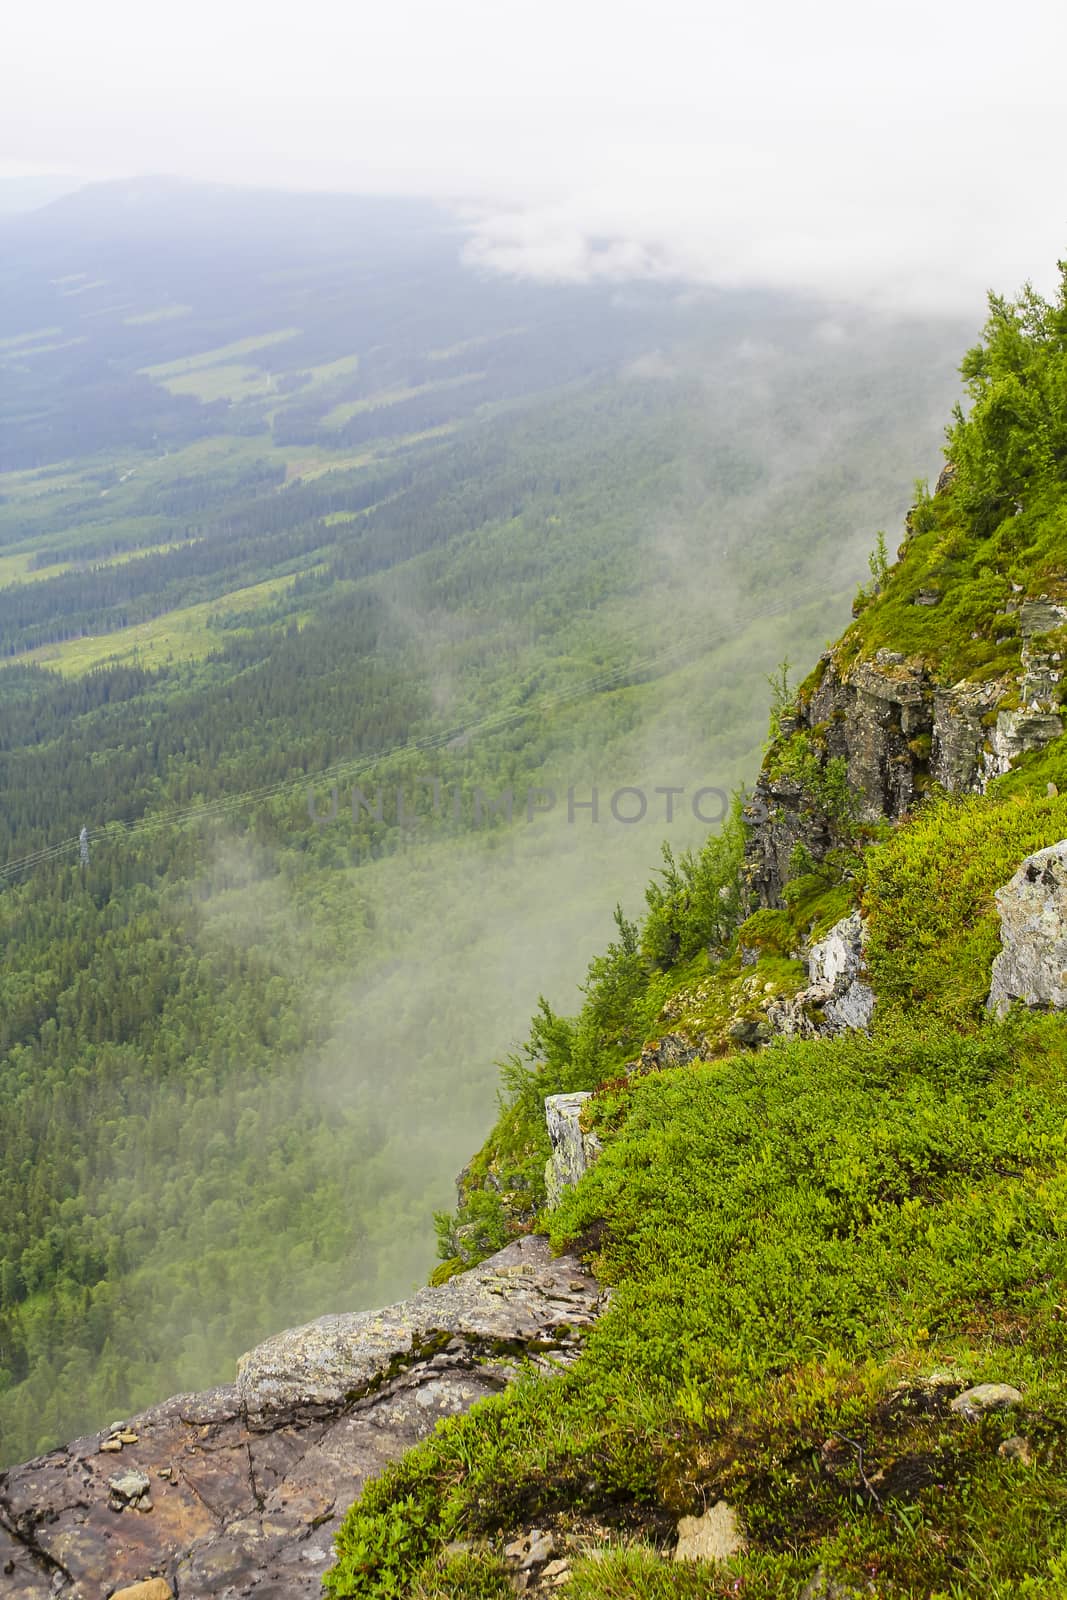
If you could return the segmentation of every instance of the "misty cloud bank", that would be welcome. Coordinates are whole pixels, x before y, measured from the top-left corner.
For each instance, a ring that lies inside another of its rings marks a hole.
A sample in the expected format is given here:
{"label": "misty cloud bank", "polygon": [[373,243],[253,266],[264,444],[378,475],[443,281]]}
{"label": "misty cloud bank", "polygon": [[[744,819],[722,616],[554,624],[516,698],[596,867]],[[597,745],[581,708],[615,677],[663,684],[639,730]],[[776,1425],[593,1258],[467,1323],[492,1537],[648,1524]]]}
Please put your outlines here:
{"label": "misty cloud bank", "polygon": [[1007,14],[990,0],[949,0],[934,9],[909,0],[885,13],[831,0],[800,8],[775,0],[745,10],[672,0],[653,10],[635,0],[547,0],[534,14],[482,0],[459,0],[448,8],[407,0],[385,11],[309,0],[297,30],[279,0],[236,0],[224,10],[193,0],[179,15],[109,0],[89,9],[61,0],[44,11],[20,8],[4,24],[8,79],[0,112],[0,175],[64,169],[102,178],[155,170],[263,185],[436,196],[457,204],[470,230],[469,259],[487,269],[570,282],[643,278],[794,289],[889,307],[980,316],[987,286],[1010,290],[1062,253],[1067,219],[1059,173],[1063,126],[1062,65],[1067,16],[1052,0],[1031,0]]}

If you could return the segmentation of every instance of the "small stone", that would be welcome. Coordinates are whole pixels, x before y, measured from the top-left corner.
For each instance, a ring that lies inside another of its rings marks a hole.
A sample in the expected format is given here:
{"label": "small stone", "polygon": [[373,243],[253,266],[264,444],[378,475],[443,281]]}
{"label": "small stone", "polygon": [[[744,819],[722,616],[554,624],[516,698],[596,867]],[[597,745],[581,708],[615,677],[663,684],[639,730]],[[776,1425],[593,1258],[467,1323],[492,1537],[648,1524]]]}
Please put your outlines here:
{"label": "small stone", "polygon": [[563,1581],[570,1573],[570,1563],[563,1559],[553,1559],[543,1569],[541,1574],[542,1580],[555,1581]]}
{"label": "small stone", "polygon": [[139,1435],[135,1432],[127,1430],[122,1430],[117,1436],[122,1444],[134,1444],[139,1442]]}
{"label": "small stone", "polygon": [[134,1509],[142,1513],[149,1513],[155,1508],[150,1493],[143,1493],[136,1501],[132,1502]]}
{"label": "small stone", "polygon": [[678,1542],[674,1556],[675,1561],[692,1560],[723,1561],[746,1550],[747,1544],[742,1532],[736,1512],[724,1501],[720,1500],[700,1517],[682,1517],[678,1524]]}
{"label": "small stone", "polygon": [[173,1593],[169,1584],[160,1576],[135,1583],[112,1593],[110,1600],[173,1600]]}
{"label": "small stone", "polygon": [[532,1529],[505,1547],[505,1557],[524,1571],[548,1561],[556,1554],[556,1545],[554,1537],[551,1533],[537,1529]]}
{"label": "small stone", "polygon": [[146,1474],[135,1468],[107,1479],[109,1489],[113,1496],[124,1502],[134,1502],[149,1491],[150,1481]]}
{"label": "small stone", "polygon": [[1016,1461],[1025,1466],[1030,1466],[1034,1460],[1030,1443],[1024,1436],[1017,1435],[1004,1440],[998,1448],[998,1456],[1003,1459]]}
{"label": "small stone", "polygon": [[100,1451],[104,1453],[108,1453],[121,1452],[123,1445],[122,1441],[116,1437],[112,1437],[102,1441],[99,1447]]}
{"label": "small stone", "polygon": [[1022,1403],[1023,1396],[1018,1390],[1007,1384],[986,1383],[976,1386],[963,1392],[951,1402],[951,1410],[972,1422],[986,1412],[1008,1410]]}

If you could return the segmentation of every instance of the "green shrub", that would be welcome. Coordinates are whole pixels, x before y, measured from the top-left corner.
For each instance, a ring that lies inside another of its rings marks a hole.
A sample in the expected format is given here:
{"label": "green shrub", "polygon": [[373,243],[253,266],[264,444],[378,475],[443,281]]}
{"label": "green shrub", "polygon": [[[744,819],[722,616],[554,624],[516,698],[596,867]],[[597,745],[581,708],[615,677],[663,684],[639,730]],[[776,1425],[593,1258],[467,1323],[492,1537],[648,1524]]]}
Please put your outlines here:
{"label": "green shrub", "polygon": [[992,963],[1000,948],[999,923],[993,892],[1009,880],[1026,856],[1067,836],[1067,797],[1019,794],[1003,800],[995,796],[933,801],[865,857],[863,907],[868,920],[867,964],[879,1003],[875,1019],[894,1011],[929,1010],[958,1025],[972,1025],[980,1017],[989,992]]}
{"label": "green shrub", "polygon": [[[898,1024],[878,1039],[794,1042],[678,1072],[651,1075],[614,1091],[616,1132],[598,1163],[551,1218],[557,1246],[596,1239],[596,1265],[615,1293],[576,1366],[555,1380],[528,1379],[440,1429],[369,1488],[344,1521],[329,1593],[388,1600],[400,1582],[428,1595],[446,1541],[484,1535],[495,1549],[518,1528],[583,1515],[664,1543],[676,1517],[724,1497],[739,1508],[753,1546],[730,1573],[749,1597],[791,1596],[819,1566],[886,1597],[983,1593],[990,1572],[1008,1590],[1046,1599],[1065,1546],[1062,1507],[1067,1500],[1062,1399],[1067,1353],[1060,1308],[1067,1181],[1067,1029],[1060,1017],[987,1025],[972,1035]],[[996,1449],[1021,1423],[1009,1413],[971,1427],[940,1411],[891,1399],[918,1372],[948,1367],[967,1381],[1009,1380],[1026,1392],[1026,1428],[1046,1464],[1031,1478]],[[578,1567],[568,1592],[594,1600],[692,1593],[698,1575],[644,1549]],[[855,1441],[881,1486],[871,1499],[856,1470]],[[399,1515],[411,1529],[405,1541],[393,1537]]]}

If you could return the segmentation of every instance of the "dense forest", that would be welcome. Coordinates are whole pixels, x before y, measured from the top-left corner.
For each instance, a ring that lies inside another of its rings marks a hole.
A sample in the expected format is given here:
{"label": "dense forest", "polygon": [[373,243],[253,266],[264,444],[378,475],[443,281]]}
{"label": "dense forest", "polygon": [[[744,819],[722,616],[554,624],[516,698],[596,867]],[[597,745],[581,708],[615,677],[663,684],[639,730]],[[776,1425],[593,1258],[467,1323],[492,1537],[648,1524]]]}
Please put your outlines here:
{"label": "dense forest", "polygon": [[[572,993],[621,901],[633,912],[666,837],[680,854],[706,831],[689,806],[652,805],[640,828],[557,808],[527,822],[528,791],[731,788],[756,766],[768,677],[783,656],[803,660],[835,632],[866,569],[873,528],[898,524],[908,500],[898,463],[937,469],[939,419],[954,391],[955,327],[879,321],[781,298],[535,287],[471,272],[451,218],[418,206],[139,185],[99,187],[4,223],[0,336],[0,1419],[0,1460],[22,1457],[122,1411],[226,1376],[240,1350],[284,1323],[406,1292],[432,1266],[432,1212],[450,1206],[453,1175],[487,1128],[496,1072],[539,990]],[[461,800],[401,825],[395,796],[436,785]],[[520,798],[475,822],[472,796]],[[388,803],[351,813],[353,785]]]}

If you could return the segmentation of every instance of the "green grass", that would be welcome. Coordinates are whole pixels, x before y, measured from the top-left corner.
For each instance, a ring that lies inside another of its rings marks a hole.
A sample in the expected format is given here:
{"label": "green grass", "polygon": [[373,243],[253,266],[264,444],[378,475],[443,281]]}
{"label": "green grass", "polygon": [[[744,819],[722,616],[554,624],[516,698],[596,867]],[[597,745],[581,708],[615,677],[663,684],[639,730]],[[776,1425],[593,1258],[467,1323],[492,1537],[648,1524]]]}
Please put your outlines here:
{"label": "green grass", "polygon": [[24,345],[31,344],[36,340],[51,337],[63,331],[57,325],[10,336],[0,339],[0,351],[16,349]]}
{"label": "green grass", "polygon": [[218,364],[196,369],[158,380],[172,393],[190,395],[206,404],[222,398],[234,401],[273,394],[273,382],[270,375],[261,368],[237,364]]}
{"label": "green grass", "polygon": [[8,364],[38,355],[51,353],[76,346],[87,342],[87,336],[82,335],[63,340],[59,340],[37,345],[21,345],[15,350],[9,353],[6,359]]}
{"label": "green grass", "polygon": [[[44,646],[14,659],[48,667],[68,677],[79,676],[103,664],[137,661],[152,668],[204,659],[234,634],[232,627],[223,631],[214,619],[246,617],[246,626],[254,624],[256,614],[289,590],[295,580],[295,574],[258,583],[199,604],[174,610],[158,618],[98,637],[73,639],[54,646]],[[300,619],[296,614],[288,620],[299,623]]]}
{"label": "green grass", "polygon": [[162,306],[151,310],[130,315],[122,319],[124,324],[128,326],[137,326],[151,324],[171,320],[191,314],[193,307],[183,304],[173,304]]}
{"label": "green grass", "polygon": [[337,429],[357,415],[388,408],[409,399],[435,391],[456,388],[481,379],[485,373],[475,372],[453,378],[436,380],[413,386],[400,386],[355,400],[339,402],[323,418],[323,426]]}
{"label": "green grass", "polygon": [[141,368],[145,375],[157,381],[173,379],[206,367],[231,363],[235,358],[265,349],[297,336],[301,329],[290,327],[259,335],[251,336],[168,362]]}
{"label": "green grass", "polygon": [[[1049,797],[1041,793],[1020,793],[1003,800],[991,796],[939,801],[922,808],[912,822],[865,856],[863,906],[870,927],[867,960],[878,1003],[878,1015],[919,1010],[957,1026],[974,1026],[989,994],[991,964],[1000,947],[1000,926],[993,892],[1008,882],[1027,855],[1067,838],[1067,795]],[[1061,757],[1055,768],[1067,791],[1067,766]]]}

